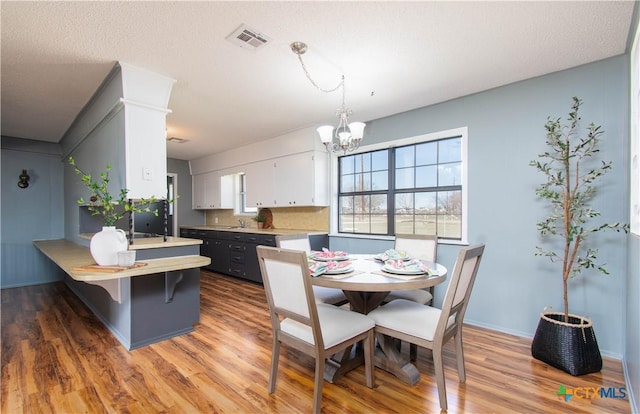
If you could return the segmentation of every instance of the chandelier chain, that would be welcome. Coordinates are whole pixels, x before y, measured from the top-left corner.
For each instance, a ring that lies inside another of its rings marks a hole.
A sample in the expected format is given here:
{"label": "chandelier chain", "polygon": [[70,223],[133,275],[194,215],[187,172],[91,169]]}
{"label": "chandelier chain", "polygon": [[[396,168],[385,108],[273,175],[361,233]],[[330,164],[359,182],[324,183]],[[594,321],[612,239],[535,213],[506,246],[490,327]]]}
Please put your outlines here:
{"label": "chandelier chain", "polygon": [[300,62],[304,72],[306,76],[313,86],[320,91],[326,93],[331,93],[337,90],[341,87],[343,87],[343,96],[344,94],[344,76],[343,74],[341,80],[333,89],[325,89],[319,86],[312,78],[300,54],[297,54],[298,58]]}

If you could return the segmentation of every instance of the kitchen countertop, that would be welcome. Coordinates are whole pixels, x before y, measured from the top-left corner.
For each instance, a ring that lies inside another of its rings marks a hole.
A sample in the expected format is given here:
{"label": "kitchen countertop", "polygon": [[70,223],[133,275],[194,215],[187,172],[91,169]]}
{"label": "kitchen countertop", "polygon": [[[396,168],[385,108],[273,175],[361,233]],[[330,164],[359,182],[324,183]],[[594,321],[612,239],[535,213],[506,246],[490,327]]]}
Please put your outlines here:
{"label": "kitchen countertop", "polygon": [[[112,273],[106,273],[75,270],[79,267],[96,264],[88,248],[67,240],[60,239],[56,240],[38,240],[33,242],[35,246],[60,267],[75,280],[79,281],[90,282],[102,281],[165,272],[201,267],[210,264],[210,258],[197,255],[180,256],[143,260],[148,265],[141,267],[133,268]],[[146,248],[169,247],[184,245],[201,244],[201,241],[187,238],[172,238],[177,240],[172,241],[171,246],[164,243],[161,237],[145,239]]]}
{"label": "kitchen countertop", "polygon": [[323,235],[328,234],[328,231],[313,230],[293,229],[260,229],[256,227],[243,228],[220,225],[195,225],[191,226],[187,225],[185,226],[181,226],[181,229],[206,230],[213,231],[220,231],[244,233],[274,235],[279,235],[300,234],[302,233],[310,235]]}

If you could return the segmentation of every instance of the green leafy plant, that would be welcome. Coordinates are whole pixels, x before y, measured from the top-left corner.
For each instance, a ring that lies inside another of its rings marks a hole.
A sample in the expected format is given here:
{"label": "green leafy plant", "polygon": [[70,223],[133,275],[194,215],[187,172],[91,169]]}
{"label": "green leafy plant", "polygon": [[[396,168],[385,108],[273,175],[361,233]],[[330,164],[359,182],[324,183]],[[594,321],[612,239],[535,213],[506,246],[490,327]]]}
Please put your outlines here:
{"label": "green leafy plant", "polygon": [[585,242],[590,234],[605,230],[623,231],[628,233],[629,225],[617,223],[590,225],[591,220],[601,215],[599,212],[589,207],[588,203],[595,194],[595,181],[612,169],[612,162],[601,161],[596,168],[588,168],[586,162],[599,152],[599,141],[603,132],[600,127],[592,123],[586,128],[586,136],[580,136],[577,130],[580,121],[579,112],[582,102],[578,97],[574,97],[567,125],[561,125],[560,118],[554,119],[548,118],[545,124],[546,140],[549,150],[538,155],[540,160],[532,160],[530,164],[546,176],[546,181],[536,189],[536,195],[551,202],[551,215],[536,224],[541,236],[558,236],[562,241],[563,247],[562,252],[557,252],[537,246],[536,256],[547,256],[553,262],[562,261],[563,294],[565,322],[569,321],[568,288],[568,279],[580,274],[583,270],[594,268],[604,274],[609,274],[604,265],[596,263],[599,249],[587,247]]}
{"label": "green leafy plant", "polygon": [[124,217],[124,215],[130,213],[151,212],[158,217],[158,209],[152,211],[150,205],[158,201],[154,196],[149,199],[139,199],[136,203],[130,202],[127,197],[128,193],[128,189],[121,189],[116,199],[108,192],[108,185],[110,181],[109,176],[111,169],[111,165],[106,165],[106,170],[100,173],[100,182],[96,181],[91,174],[87,174],[78,167],[73,157],[69,157],[68,162],[74,167],[75,173],[81,176],[81,180],[90,191],[91,194],[87,202],[82,197],[76,201],[80,205],[86,205],[89,212],[93,215],[99,215],[103,217],[103,226],[114,226],[116,222]]}
{"label": "green leafy plant", "polygon": [[253,220],[259,223],[264,223],[266,220],[266,215],[261,211],[259,211],[257,215],[253,217]]}

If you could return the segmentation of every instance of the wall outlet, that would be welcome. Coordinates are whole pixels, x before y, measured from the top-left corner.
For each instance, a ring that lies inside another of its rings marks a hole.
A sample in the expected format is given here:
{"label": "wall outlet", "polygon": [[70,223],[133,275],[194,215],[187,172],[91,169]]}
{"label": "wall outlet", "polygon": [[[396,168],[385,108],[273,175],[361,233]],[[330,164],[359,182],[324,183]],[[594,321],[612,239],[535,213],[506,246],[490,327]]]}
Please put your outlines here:
{"label": "wall outlet", "polygon": [[219,217],[215,216],[214,221],[215,224],[218,224],[218,218]]}
{"label": "wall outlet", "polygon": [[153,180],[153,174],[151,169],[147,167],[143,167],[143,180],[145,180],[149,181]]}

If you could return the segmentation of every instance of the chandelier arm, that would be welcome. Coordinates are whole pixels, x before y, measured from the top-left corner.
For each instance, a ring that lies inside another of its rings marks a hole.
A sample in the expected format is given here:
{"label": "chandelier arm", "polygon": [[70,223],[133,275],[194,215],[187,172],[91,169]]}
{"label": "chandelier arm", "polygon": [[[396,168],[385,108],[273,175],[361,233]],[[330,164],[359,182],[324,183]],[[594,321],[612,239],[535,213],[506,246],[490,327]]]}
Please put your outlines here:
{"label": "chandelier arm", "polygon": [[344,104],[344,76],[343,74],[341,80],[333,89],[324,89],[319,86],[312,78],[304,63],[302,58],[300,54],[297,54],[298,58],[305,74],[308,79],[314,87],[322,92],[326,93],[330,93],[335,91],[342,87],[343,87],[343,106]]}

